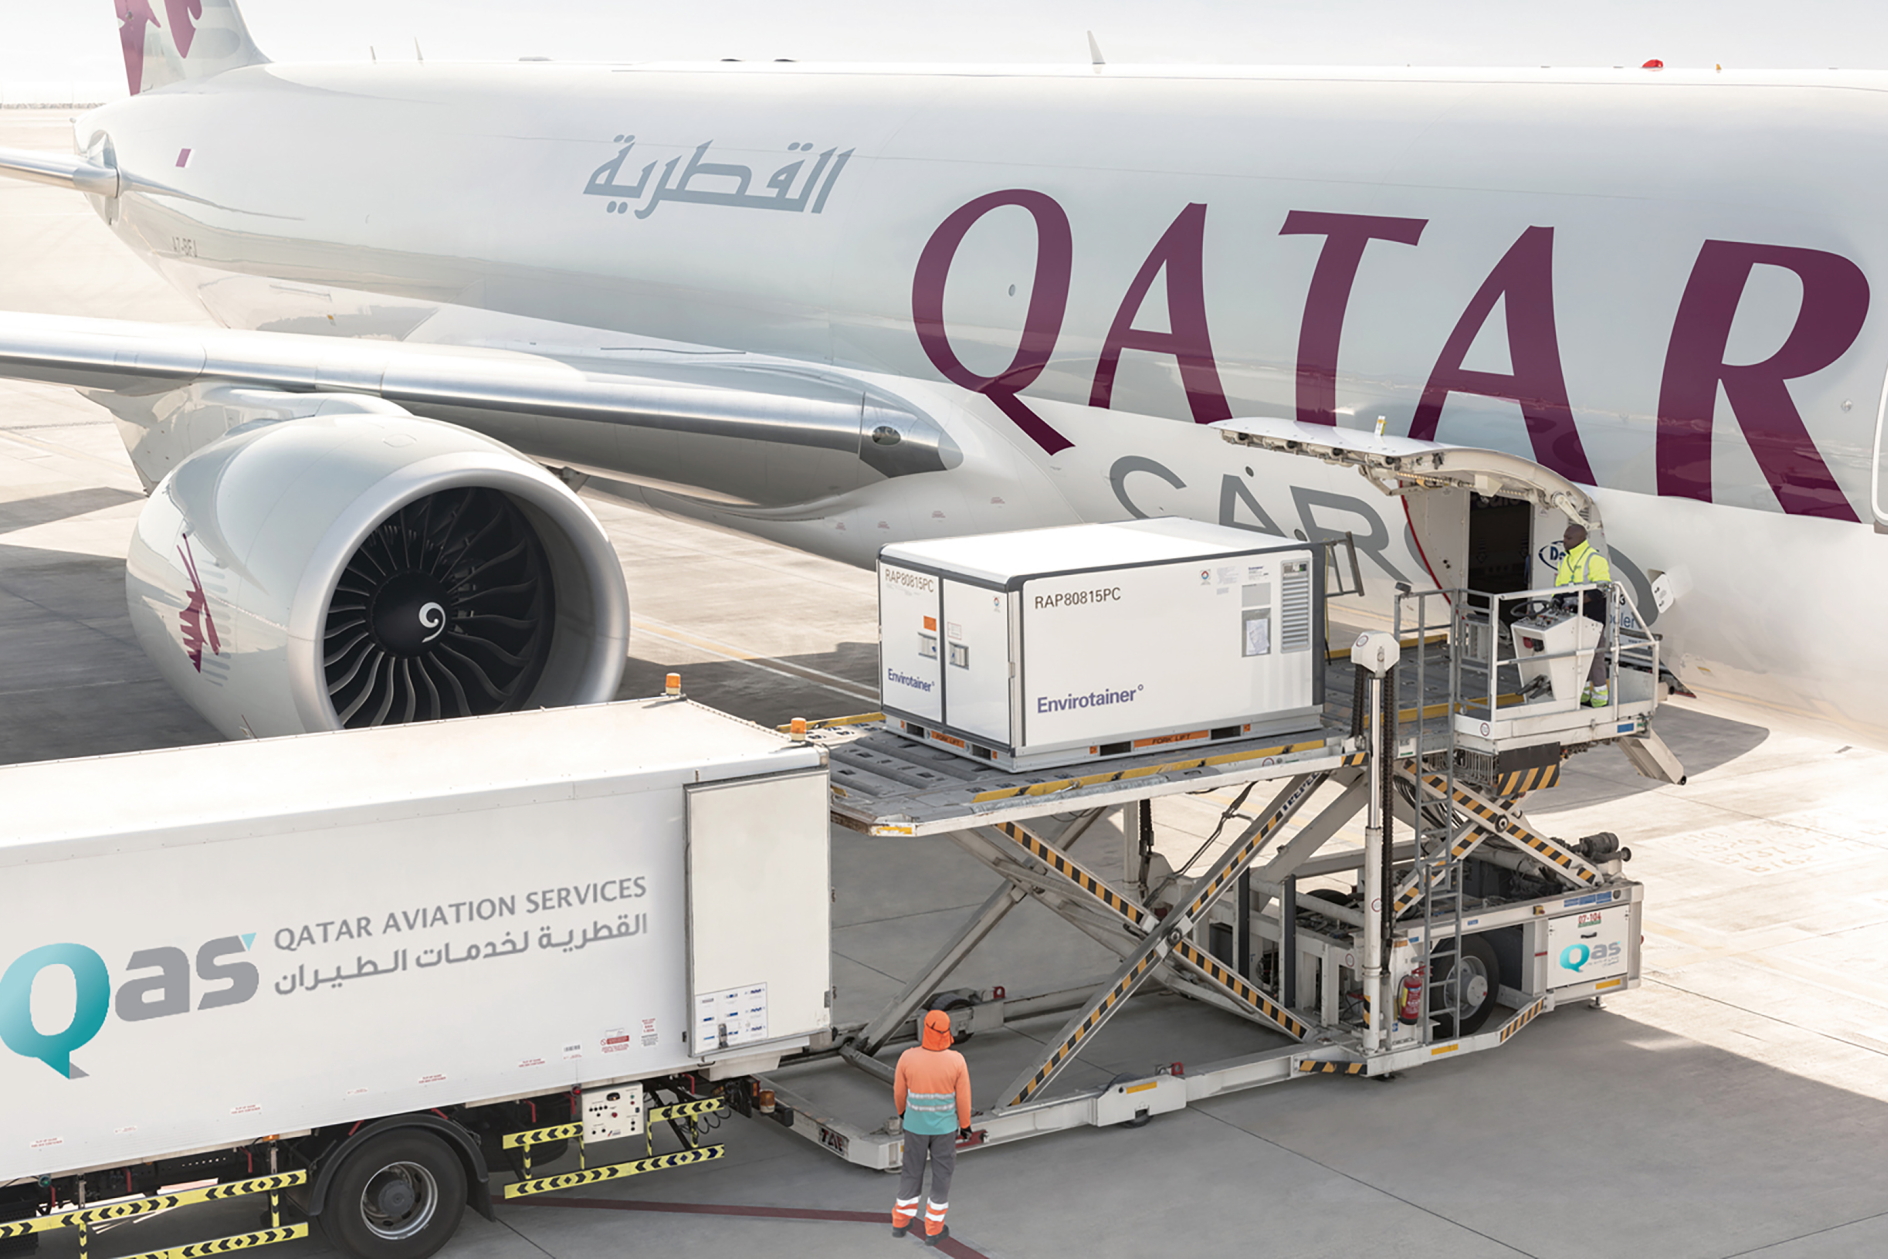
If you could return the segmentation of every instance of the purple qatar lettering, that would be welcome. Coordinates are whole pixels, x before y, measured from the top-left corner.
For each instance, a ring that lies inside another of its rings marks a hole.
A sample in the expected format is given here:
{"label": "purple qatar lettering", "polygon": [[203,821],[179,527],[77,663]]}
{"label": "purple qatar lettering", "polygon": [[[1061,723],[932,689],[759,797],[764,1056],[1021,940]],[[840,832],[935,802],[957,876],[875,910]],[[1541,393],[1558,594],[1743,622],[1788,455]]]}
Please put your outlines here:
{"label": "purple qatar lettering", "polygon": [[[1072,268],[1072,234],[1067,214],[1053,198],[1035,190],[1013,189],[981,195],[952,212],[931,235],[920,255],[914,275],[912,298],[913,321],[921,346],[937,370],[950,382],[984,395],[1049,455],[1070,448],[1074,444],[1031,410],[1017,395],[1045,370],[1060,333],[1067,304]],[[1037,233],[1037,254],[1030,299],[1016,353],[1008,367],[994,376],[982,376],[965,367],[951,348],[943,314],[945,285],[958,249],[970,228],[989,212],[1005,206],[1018,206],[1033,215]]]}
{"label": "purple qatar lettering", "polygon": [[1296,418],[1301,422],[1335,426],[1336,373],[1340,340],[1349,297],[1365,250],[1371,239],[1415,246],[1428,220],[1292,210],[1287,216],[1280,235],[1308,234],[1326,236],[1309,287],[1301,323],[1296,372]]}
{"label": "purple qatar lettering", "polygon": [[[1536,226],[1526,229],[1487,276],[1451,332],[1435,364],[1411,422],[1410,438],[1433,441],[1449,393],[1459,392],[1514,401],[1521,407],[1534,455],[1541,464],[1573,481],[1592,485],[1595,479],[1573,418],[1557,342],[1552,279],[1553,228]],[[1498,300],[1504,307],[1511,375],[1470,370],[1461,365]]]}
{"label": "purple qatar lettering", "polygon": [[[1852,347],[1867,316],[1868,279],[1854,262],[1838,254],[1790,246],[1706,240],[1697,257],[1674,320],[1661,382],[1655,455],[1658,494],[1712,501],[1711,432],[1719,384],[1782,511],[1852,522],[1858,518],[1796,411],[1786,382],[1829,368]],[[1066,316],[1073,257],[1069,216],[1051,196],[1034,190],[1010,189],[975,198],[947,216],[925,244],[913,278],[913,317],[922,348],[945,379],[986,396],[1049,455],[1073,445],[1017,396],[1046,369]],[[1448,394],[1460,392],[1514,401],[1521,409],[1536,460],[1573,481],[1596,483],[1573,416],[1558,344],[1552,273],[1553,227],[1528,227],[1491,270],[1445,341],[1411,421],[1410,436],[1434,441]],[[1109,407],[1121,351],[1135,349],[1174,355],[1196,423],[1230,416],[1208,332],[1203,289],[1204,203],[1191,203],[1170,225],[1130,283],[1104,341],[1088,405]],[[971,372],[951,350],[943,317],[944,288],[958,248],[974,223],[1001,206],[1018,206],[1033,215],[1038,239],[1034,286],[1015,357],[994,377]],[[1365,251],[1373,239],[1416,246],[1428,219],[1293,210],[1279,234],[1325,236],[1303,308],[1296,366],[1296,415],[1299,422],[1336,425],[1336,369],[1346,309]],[[1779,266],[1797,274],[1805,290],[1796,322],[1781,348],[1762,362],[1744,365],[1723,362],[1733,319],[1753,268]],[[1506,374],[1466,370],[1462,362],[1498,301],[1503,305],[1512,371]],[[1133,327],[1152,285],[1165,272],[1170,331]]]}
{"label": "purple qatar lettering", "polygon": [[[1125,348],[1172,355],[1178,365],[1190,412],[1196,423],[1209,423],[1232,418],[1213,355],[1205,308],[1203,269],[1206,204],[1194,203],[1185,207],[1152,249],[1125,293],[1103,344],[1088,405],[1108,408],[1121,354]],[[1133,324],[1155,279],[1165,272],[1169,332],[1134,328]]]}
{"label": "purple qatar lettering", "polygon": [[[1711,434],[1719,384],[1756,460],[1784,512],[1854,522],[1857,515],[1816,449],[1785,383],[1829,367],[1851,347],[1866,318],[1870,293],[1866,277],[1852,261],[1837,254],[1802,248],[1707,239],[1699,251],[1675,316],[1661,382],[1656,439],[1657,492],[1712,502]],[[1723,362],[1734,317],[1753,269],[1760,265],[1783,267],[1797,275],[1804,289],[1796,321],[1781,347],[1766,360],[1744,366]]]}

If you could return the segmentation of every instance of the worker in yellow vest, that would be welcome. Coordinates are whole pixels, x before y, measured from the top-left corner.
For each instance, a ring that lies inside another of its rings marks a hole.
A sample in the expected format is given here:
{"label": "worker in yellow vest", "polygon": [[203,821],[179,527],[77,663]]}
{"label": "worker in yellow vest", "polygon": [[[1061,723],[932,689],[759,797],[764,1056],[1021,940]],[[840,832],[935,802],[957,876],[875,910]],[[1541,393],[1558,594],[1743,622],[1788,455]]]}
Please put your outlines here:
{"label": "worker in yellow vest", "polygon": [[921,1020],[921,1044],[905,1051],[895,1066],[894,1105],[902,1119],[903,1158],[901,1182],[893,1213],[893,1236],[906,1237],[916,1221],[921,1184],[928,1159],[931,1175],[930,1190],[924,1213],[924,1242],[934,1248],[950,1236],[945,1220],[958,1140],[969,1136],[972,1098],[968,1069],[962,1053],[951,1048],[953,1038],[949,1013],[932,1009]]}
{"label": "worker in yellow vest", "polygon": [[[1611,582],[1612,576],[1608,560],[1591,546],[1586,529],[1578,523],[1570,523],[1563,536],[1564,554],[1557,568],[1556,587],[1593,582]],[[1579,597],[1580,613],[1601,623],[1601,633],[1590,667],[1582,703],[1598,708],[1609,707],[1607,610],[1610,596],[1604,591],[1586,591]]]}

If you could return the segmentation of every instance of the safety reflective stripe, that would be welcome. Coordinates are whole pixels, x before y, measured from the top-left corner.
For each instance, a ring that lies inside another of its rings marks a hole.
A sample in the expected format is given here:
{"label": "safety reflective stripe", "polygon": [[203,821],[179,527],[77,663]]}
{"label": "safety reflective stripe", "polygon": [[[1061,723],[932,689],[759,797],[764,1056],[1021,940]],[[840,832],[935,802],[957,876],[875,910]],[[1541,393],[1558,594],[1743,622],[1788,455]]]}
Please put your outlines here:
{"label": "safety reflective stripe", "polygon": [[90,1208],[79,1208],[22,1221],[0,1224],[0,1241],[39,1232],[111,1222],[169,1210],[179,1206],[227,1199],[255,1193],[271,1192],[307,1182],[308,1173],[303,1170],[269,1175]]}
{"label": "safety reflective stripe", "polygon": [[929,1093],[907,1092],[907,1111],[917,1111],[938,1114],[955,1111],[956,1098],[954,1093]]}
{"label": "safety reflective stripe", "polygon": [[937,1204],[933,1203],[927,1205],[926,1219],[930,1222],[942,1222],[948,1210],[948,1204]]}
{"label": "safety reflective stripe", "polygon": [[1610,564],[1588,543],[1584,542],[1562,558],[1556,574],[1556,585],[1580,584],[1595,580],[1591,575],[1593,564],[1596,559],[1606,567],[1607,576],[1598,580],[1610,580]]}
{"label": "safety reflective stripe", "polygon": [[692,1148],[633,1161],[570,1172],[550,1177],[520,1182],[505,1186],[503,1196],[509,1199],[601,1182],[645,1173],[721,1159],[726,1150],[724,1145],[715,1145]]}

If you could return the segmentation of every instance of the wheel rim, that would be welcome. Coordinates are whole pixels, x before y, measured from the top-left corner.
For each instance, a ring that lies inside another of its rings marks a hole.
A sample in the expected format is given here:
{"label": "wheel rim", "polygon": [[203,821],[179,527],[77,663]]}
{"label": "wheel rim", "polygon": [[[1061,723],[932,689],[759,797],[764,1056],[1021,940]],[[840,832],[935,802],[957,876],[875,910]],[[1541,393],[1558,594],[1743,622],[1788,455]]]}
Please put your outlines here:
{"label": "wheel rim", "polygon": [[1490,998],[1493,988],[1490,975],[1481,959],[1471,954],[1452,963],[1439,985],[1437,1009],[1443,1013],[1459,1013],[1464,1020],[1471,1018]]}
{"label": "wheel rim", "polygon": [[1463,999],[1462,1010],[1465,1016],[1480,1009],[1487,999],[1491,990],[1490,978],[1481,960],[1471,956],[1465,958],[1462,967],[1463,975],[1461,994]]}
{"label": "wheel rim", "polygon": [[508,496],[491,489],[472,487],[438,492],[403,507],[378,525],[357,549],[337,583],[324,624],[323,664],[327,692],[342,726],[353,728],[510,711],[527,702],[545,666],[554,627],[554,592],[548,559],[535,530]]}
{"label": "wheel rim", "polygon": [[368,1179],[361,1196],[361,1216],[368,1229],[382,1240],[395,1241],[411,1237],[424,1230],[436,1214],[439,1197],[437,1182],[429,1169],[417,1163],[403,1161],[385,1165]]}

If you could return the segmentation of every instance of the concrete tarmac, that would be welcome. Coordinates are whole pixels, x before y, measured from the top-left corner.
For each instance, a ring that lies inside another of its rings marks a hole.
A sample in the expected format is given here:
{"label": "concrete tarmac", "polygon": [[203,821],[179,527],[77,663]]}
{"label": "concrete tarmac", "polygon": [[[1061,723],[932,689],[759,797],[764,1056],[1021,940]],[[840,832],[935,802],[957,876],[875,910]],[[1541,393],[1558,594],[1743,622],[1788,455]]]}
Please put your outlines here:
{"label": "concrete tarmac", "polygon": [[[1646,980],[1639,990],[1539,1019],[1502,1050],[1427,1067],[1388,1082],[1325,1078],[1236,1094],[1128,1130],[1085,1129],[968,1155],[960,1164],[951,1215],[955,1254],[1001,1257],[1186,1253],[1280,1256],[1635,1256],[1794,1259],[1888,1253],[1888,989],[1875,948],[1888,940],[1888,756],[1764,729],[1675,702],[1657,724],[1692,773],[1685,788],[1653,786],[1610,751],[1576,758],[1560,786],[1531,801],[1531,819],[1554,835],[1615,830],[1635,852],[1628,873],[1647,884]],[[0,383],[0,763],[205,742],[215,733],[163,684],[133,638],[124,607],[122,556],[143,497],[106,413],[67,389]],[[870,710],[874,701],[874,589],[868,573],[595,499],[626,569],[635,619],[624,695],[650,694],[675,669],[694,698],[763,723]],[[725,1122],[726,1160],[500,1207],[496,1224],[468,1214],[445,1259],[602,1259],[627,1253],[728,1252],[843,1259],[898,1247],[883,1223],[895,1182],[851,1167],[765,1121]],[[836,831],[834,965],[842,1021],[862,1018],[892,994],[993,888],[995,878],[944,840],[873,840]],[[77,195],[0,180],[0,308],[195,323],[204,318],[118,243]],[[1107,1029],[1068,1077],[1078,1083],[1191,1055],[1200,1062],[1259,1044],[1247,1026],[1175,997],[1147,997]],[[1112,957],[1032,901],[1016,911],[954,983],[1036,990],[1100,976]],[[1163,852],[1178,863],[1197,850],[1229,796],[1164,799],[1156,808]],[[122,1255],[213,1235],[187,1212],[119,1225],[95,1241],[93,1254]],[[1059,1026],[1047,1018],[967,1046],[982,1094]],[[0,112],[0,146],[68,148],[63,116]],[[1082,843],[1103,870],[1123,842],[1111,821]],[[203,1208],[232,1233],[253,1226],[246,1207]],[[855,1076],[836,1085],[869,1114],[877,1087]],[[281,1259],[306,1259],[328,1248],[317,1238],[280,1248]],[[66,1259],[73,1238],[51,1235],[41,1253]]]}

